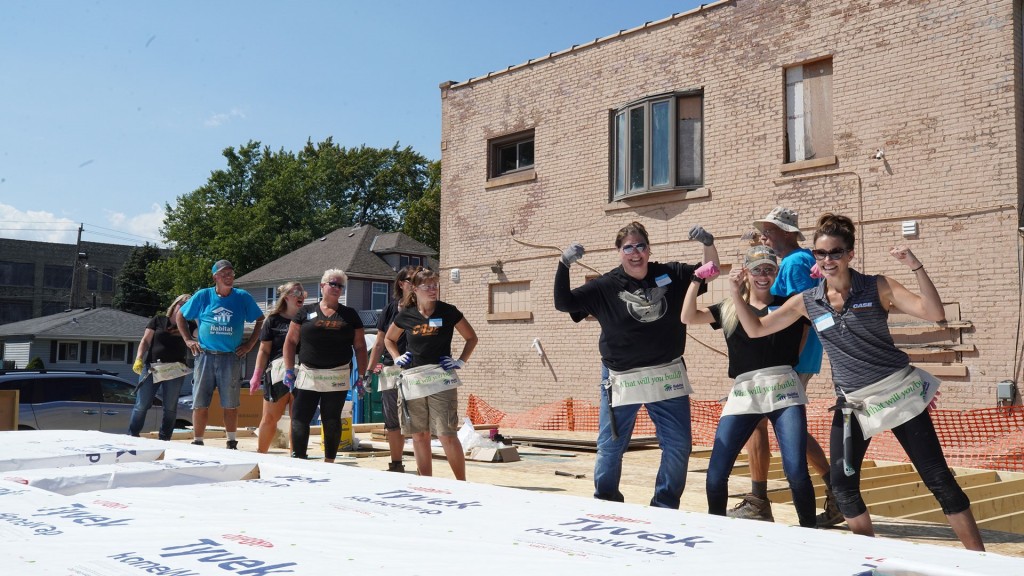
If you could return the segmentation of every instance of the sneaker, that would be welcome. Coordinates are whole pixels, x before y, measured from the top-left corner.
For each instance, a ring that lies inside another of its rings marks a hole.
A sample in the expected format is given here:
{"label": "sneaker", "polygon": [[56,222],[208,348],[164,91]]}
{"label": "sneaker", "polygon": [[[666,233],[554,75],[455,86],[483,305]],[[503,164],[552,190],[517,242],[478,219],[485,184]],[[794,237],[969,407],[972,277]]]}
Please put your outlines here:
{"label": "sneaker", "polygon": [[837,506],[833,495],[830,489],[826,488],[826,497],[823,512],[817,515],[816,519],[818,528],[825,528],[834,526],[843,522],[845,518],[839,510]]}
{"label": "sneaker", "polygon": [[390,462],[388,466],[388,472],[394,472],[405,473],[405,468],[403,462]]}
{"label": "sneaker", "polygon": [[238,442],[237,440],[227,440],[226,445],[227,449],[236,450],[237,450]]}
{"label": "sneaker", "polygon": [[727,516],[733,518],[750,519],[770,522],[774,522],[770,501],[758,497],[749,493],[744,495],[742,501],[732,509],[727,511]]}
{"label": "sneaker", "polygon": [[204,445],[204,441],[202,440],[194,440],[190,443],[193,445],[197,445],[202,446]]}

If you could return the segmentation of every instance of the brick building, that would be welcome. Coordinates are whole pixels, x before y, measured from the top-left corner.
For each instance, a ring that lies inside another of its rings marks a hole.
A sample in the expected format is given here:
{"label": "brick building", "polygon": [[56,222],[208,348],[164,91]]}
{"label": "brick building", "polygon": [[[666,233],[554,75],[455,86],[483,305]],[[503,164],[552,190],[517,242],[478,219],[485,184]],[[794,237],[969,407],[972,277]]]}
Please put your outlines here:
{"label": "brick building", "polygon": [[[803,231],[812,231],[818,215],[829,210],[850,216],[859,225],[854,268],[869,274],[885,273],[917,290],[915,278],[887,254],[892,245],[906,242],[927,266],[954,323],[942,330],[908,322],[896,330],[915,362],[942,375],[944,408],[993,407],[998,381],[1020,379],[1021,53],[1021,3],[1016,0],[867,1],[859,0],[735,0],[717,2],[466,81],[442,83],[442,298],[461,307],[481,339],[464,375],[465,389],[504,411],[519,411],[566,397],[595,400],[599,375],[598,324],[590,319],[577,324],[553,309],[552,286],[560,249],[575,240],[588,247],[584,263],[604,273],[619,263],[613,240],[618,229],[636,219],[652,234],[652,260],[698,262],[701,245],[687,240],[687,229],[698,223],[714,233],[725,266],[737,262],[752,222],[780,204],[800,212]],[[729,388],[724,351],[722,333],[692,326],[685,356],[698,399],[721,398]],[[831,396],[830,373],[826,371],[811,382],[811,397]],[[713,282],[706,304],[727,293],[725,280]],[[575,287],[593,273],[574,265],[571,278]]]}
{"label": "brick building", "polygon": [[58,313],[70,308],[103,307],[111,306],[116,286],[115,280],[134,246],[83,241],[79,244],[65,244],[0,238],[0,325]]}

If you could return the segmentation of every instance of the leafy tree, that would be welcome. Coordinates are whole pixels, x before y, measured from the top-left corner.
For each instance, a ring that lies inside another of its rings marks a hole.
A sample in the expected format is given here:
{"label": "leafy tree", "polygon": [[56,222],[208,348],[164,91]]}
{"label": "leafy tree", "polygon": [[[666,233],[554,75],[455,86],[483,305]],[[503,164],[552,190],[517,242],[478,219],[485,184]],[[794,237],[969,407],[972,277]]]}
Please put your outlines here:
{"label": "leafy tree", "polygon": [[441,180],[441,161],[433,161],[428,168],[428,185],[422,196],[416,199],[407,199],[405,203],[405,215],[401,231],[407,235],[424,243],[436,250],[440,249],[440,202]]}
{"label": "leafy tree", "polygon": [[40,357],[35,356],[27,363],[25,369],[30,370],[41,370],[45,369],[44,363]]}
{"label": "leafy tree", "polygon": [[147,280],[147,270],[151,264],[160,261],[163,257],[162,252],[155,246],[148,243],[131,251],[121,271],[116,280],[117,289],[111,305],[116,309],[144,316],[151,316],[170,302],[171,298],[168,293],[163,293],[152,289]]}
{"label": "leafy tree", "polygon": [[428,160],[408,147],[400,148],[398,144],[388,149],[340,147],[329,138],[317,144],[309,141],[299,153],[271,150],[256,141],[222,151],[228,166],[212,172],[206,184],[190,193],[178,197],[175,206],[166,205],[162,233],[165,239],[175,245],[175,256],[151,265],[146,277],[152,288],[171,295],[211,285],[210,267],[217,259],[230,259],[240,275],[284,255],[340,227],[366,223],[388,232],[401,229],[406,210],[422,198],[431,181]]}

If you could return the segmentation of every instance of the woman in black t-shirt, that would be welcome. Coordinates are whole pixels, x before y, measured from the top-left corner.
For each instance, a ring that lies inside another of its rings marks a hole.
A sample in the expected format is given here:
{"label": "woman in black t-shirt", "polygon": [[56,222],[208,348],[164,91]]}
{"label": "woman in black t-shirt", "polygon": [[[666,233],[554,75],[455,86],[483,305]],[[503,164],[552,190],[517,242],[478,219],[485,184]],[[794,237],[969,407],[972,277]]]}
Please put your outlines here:
{"label": "woman in black t-shirt", "polygon": [[[158,435],[160,440],[171,440],[176,419],[178,399],[187,374],[154,382],[154,378],[160,377],[153,372],[153,366],[178,363],[185,365],[188,355],[188,350],[178,330],[175,320],[175,316],[181,306],[192,295],[183,293],[177,297],[168,308],[164,316],[154,316],[150,321],[139,344],[136,359],[132,368],[140,377],[136,393],[136,401],[130,418],[129,431],[130,436],[139,436],[145,424],[146,415],[151,407],[158,391],[162,391],[163,415]],[[189,322],[187,327],[195,333],[196,322]]]}
{"label": "woman in black t-shirt", "polygon": [[[385,335],[385,345],[396,365],[405,368],[438,368],[437,374],[444,377],[440,371],[449,372],[462,368],[468,360],[477,342],[475,331],[457,308],[438,299],[439,280],[435,271],[424,268],[419,270],[410,278],[411,288],[403,297],[401,309]],[[430,441],[432,431],[438,437],[456,479],[465,480],[465,462],[463,449],[457,435],[459,425],[457,388],[451,388],[421,397],[407,400],[404,395],[408,385],[408,375],[403,374],[399,400],[408,410],[403,410],[402,432],[412,436],[414,453],[419,475],[432,476],[432,456]],[[452,339],[456,329],[465,342],[462,352],[457,360],[452,358]],[[405,333],[407,348],[404,354],[400,352],[398,341]]]}
{"label": "woman in black t-shirt", "polygon": [[736,313],[737,306],[748,306],[757,316],[765,316],[787,300],[770,292],[779,268],[775,252],[765,246],[755,246],[746,253],[743,266],[748,275],[743,302],[729,297],[705,310],[696,309],[697,293],[704,280],[694,276],[684,299],[681,319],[688,325],[704,323],[723,330],[729,353],[729,376],[735,380],[717,427],[706,480],[709,514],[725,516],[728,496],[728,479],[738,454],[761,420],[766,417],[772,423],[780,448],[784,468],[801,527],[816,527],[814,490],[808,473],[806,457],[806,397],[801,380],[792,369],[798,362],[802,341],[808,326],[806,321],[796,322],[774,335],[761,338],[750,338],[739,323]]}
{"label": "woman in black t-shirt", "polygon": [[[306,459],[311,421],[319,404],[324,438],[325,463],[335,461],[341,438],[341,415],[349,385],[352,368],[356,369],[356,374],[364,374],[367,366],[367,352],[362,321],[355,310],[339,303],[348,278],[342,270],[330,269],[323,273],[320,286],[323,296],[320,302],[302,306],[292,319],[284,345],[285,385],[296,388],[291,423],[293,457]],[[351,367],[354,348],[357,367]]]}
{"label": "woman in black t-shirt", "polygon": [[279,295],[275,310],[263,323],[260,334],[260,343],[253,374],[250,380],[250,394],[254,394],[262,385],[264,398],[261,421],[258,430],[258,452],[267,454],[277,428],[278,423],[284,412],[291,404],[292,394],[283,381],[283,352],[284,344],[292,319],[301,307],[306,297],[306,293],[299,282],[289,282],[277,288]]}

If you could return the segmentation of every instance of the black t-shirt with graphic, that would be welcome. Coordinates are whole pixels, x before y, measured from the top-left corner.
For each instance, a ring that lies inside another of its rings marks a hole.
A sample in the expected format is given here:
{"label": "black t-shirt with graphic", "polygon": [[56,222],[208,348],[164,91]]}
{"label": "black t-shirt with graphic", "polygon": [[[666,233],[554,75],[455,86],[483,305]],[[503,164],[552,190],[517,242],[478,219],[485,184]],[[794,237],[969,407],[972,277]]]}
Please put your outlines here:
{"label": "black t-shirt with graphic", "polygon": [[[604,364],[612,370],[621,371],[642,367],[665,364],[681,357],[685,351],[686,327],[680,320],[683,298],[697,266],[676,262],[662,263],[648,262],[648,274],[640,281],[626,274],[621,266],[568,292],[569,270],[563,265],[559,264],[555,282],[555,301],[557,309],[564,312],[585,312],[595,317],[602,327],[598,347]],[[699,292],[704,293],[708,289],[702,285]]]}
{"label": "black t-shirt with graphic", "polygon": [[[155,362],[168,363],[179,362],[186,363],[189,351],[175,323],[165,316],[154,316],[147,325],[147,329],[154,329],[154,335],[144,362],[151,364]],[[186,322],[191,333],[195,332],[197,325],[193,320]]]}
{"label": "black t-shirt with graphic", "polygon": [[[786,328],[776,333],[760,338],[751,338],[739,323],[731,335],[726,340],[729,357],[728,375],[733,378],[750,371],[771,367],[784,365],[795,366],[799,360],[800,346],[805,326],[810,325],[806,318],[802,318]],[[775,296],[771,304],[763,309],[752,308],[758,317],[766,316],[774,309],[782,305],[789,297]],[[708,309],[716,321],[711,325],[715,329],[721,329],[721,303],[708,307]]]}
{"label": "black t-shirt with graphic", "polygon": [[463,314],[455,307],[442,301],[437,301],[435,309],[428,319],[423,316],[415,305],[400,309],[393,323],[404,330],[407,338],[407,351],[412,352],[412,361],[408,367],[413,367],[431,364],[438,364],[441,356],[452,356],[451,347],[455,325],[463,319]]}
{"label": "black t-shirt with graphic", "polygon": [[261,342],[268,341],[272,342],[271,349],[268,361],[272,361],[282,356],[284,343],[292,320],[290,320],[276,313],[269,315],[262,326],[259,338]]}
{"label": "black t-shirt with graphic", "polygon": [[340,367],[350,363],[353,355],[353,346],[356,330],[364,328],[357,311],[342,304],[332,316],[325,316],[317,302],[302,307],[291,321],[300,325],[299,362],[311,368],[323,369]]}
{"label": "black t-shirt with graphic", "polygon": [[[392,324],[400,311],[399,300],[391,300],[379,315],[377,325],[377,338],[383,338],[391,324]],[[379,361],[386,366],[390,366],[394,364],[393,359],[385,347],[383,350],[383,359],[370,359],[371,368]],[[407,349],[407,339],[404,331],[397,341],[397,346],[400,353],[404,354]]]}

